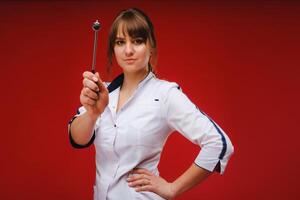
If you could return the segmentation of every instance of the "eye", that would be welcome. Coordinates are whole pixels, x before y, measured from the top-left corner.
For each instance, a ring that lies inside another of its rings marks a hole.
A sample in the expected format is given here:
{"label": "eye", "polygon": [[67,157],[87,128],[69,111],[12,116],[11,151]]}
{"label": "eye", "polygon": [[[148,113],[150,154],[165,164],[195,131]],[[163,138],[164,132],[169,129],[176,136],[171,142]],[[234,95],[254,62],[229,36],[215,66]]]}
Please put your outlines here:
{"label": "eye", "polygon": [[144,43],[144,40],[141,38],[136,38],[138,39],[134,39],[133,42],[135,45],[140,45]]}
{"label": "eye", "polygon": [[122,40],[116,40],[115,43],[117,46],[121,46],[122,45],[126,43]]}

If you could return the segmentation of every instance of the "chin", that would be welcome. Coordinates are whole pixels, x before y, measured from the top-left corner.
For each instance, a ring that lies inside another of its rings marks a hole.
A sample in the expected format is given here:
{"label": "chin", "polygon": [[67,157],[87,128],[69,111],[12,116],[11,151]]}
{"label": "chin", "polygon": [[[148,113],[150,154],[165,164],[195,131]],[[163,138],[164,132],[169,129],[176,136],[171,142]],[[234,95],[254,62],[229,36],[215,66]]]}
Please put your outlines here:
{"label": "chin", "polygon": [[122,68],[124,72],[133,73],[141,72],[142,71],[147,70],[147,68],[145,67],[138,67],[135,65],[129,65],[127,64],[120,67]]}

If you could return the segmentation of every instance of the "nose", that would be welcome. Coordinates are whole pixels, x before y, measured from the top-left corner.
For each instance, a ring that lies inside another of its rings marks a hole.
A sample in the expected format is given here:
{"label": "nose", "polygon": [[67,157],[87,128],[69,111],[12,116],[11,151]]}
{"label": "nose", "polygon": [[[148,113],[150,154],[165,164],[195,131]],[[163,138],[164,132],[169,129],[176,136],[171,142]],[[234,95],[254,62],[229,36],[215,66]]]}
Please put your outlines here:
{"label": "nose", "polygon": [[133,45],[131,42],[127,42],[125,46],[125,56],[129,57],[133,55],[134,54],[134,50]]}

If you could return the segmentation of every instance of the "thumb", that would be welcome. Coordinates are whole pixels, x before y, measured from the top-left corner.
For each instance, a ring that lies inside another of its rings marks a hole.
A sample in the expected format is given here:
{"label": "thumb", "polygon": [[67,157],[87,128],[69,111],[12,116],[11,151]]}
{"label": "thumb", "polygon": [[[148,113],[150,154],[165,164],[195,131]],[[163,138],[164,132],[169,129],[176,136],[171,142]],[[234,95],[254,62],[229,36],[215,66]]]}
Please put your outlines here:
{"label": "thumb", "polygon": [[100,78],[100,76],[98,72],[97,72],[94,74],[98,77],[96,78]]}
{"label": "thumb", "polygon": [[98,80],[97,83],[99,87],[100,90],[106,90],[107,89],[103,81],[102,81],[98,72],[96,72],[95,75],[96,75]]}

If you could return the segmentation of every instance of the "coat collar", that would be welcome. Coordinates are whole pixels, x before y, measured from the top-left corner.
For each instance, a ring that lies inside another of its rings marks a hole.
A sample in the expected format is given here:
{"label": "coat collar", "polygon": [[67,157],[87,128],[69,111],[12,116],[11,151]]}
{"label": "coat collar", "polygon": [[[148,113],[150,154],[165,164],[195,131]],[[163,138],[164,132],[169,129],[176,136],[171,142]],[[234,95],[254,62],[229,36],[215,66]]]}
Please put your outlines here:
{"label": "coat collar", "polygon": [[[120,87],[123,83],[124,77],[124,73],[123,73],[119,75],[108,85],[108,87],[107,88],[109,92],[110,93],[114,91],[116,89]],[[138,87],[141,87],[143,85],[149,80],[154,77],[155,77],[154,73],[150,71],[146,77],[139,83]]]}

